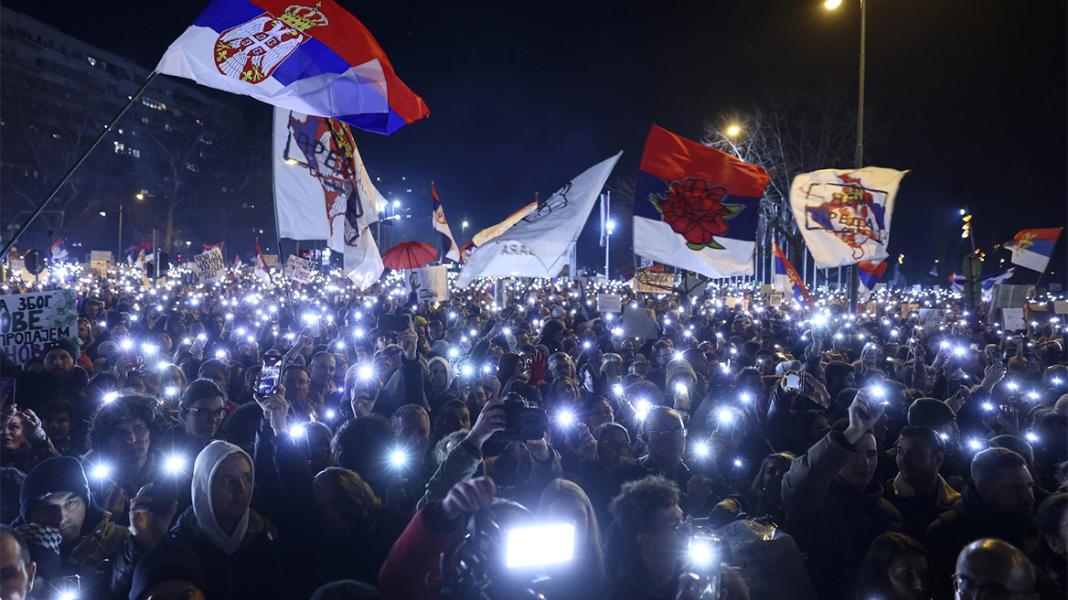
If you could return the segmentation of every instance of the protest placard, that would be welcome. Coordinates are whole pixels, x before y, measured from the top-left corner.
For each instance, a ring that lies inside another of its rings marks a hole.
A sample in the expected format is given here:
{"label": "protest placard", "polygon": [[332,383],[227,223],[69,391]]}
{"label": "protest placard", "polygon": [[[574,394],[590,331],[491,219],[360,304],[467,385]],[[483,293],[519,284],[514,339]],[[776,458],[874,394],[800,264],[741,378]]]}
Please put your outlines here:
{"label": "protest placard", "polygon": [[674,293],[674,274],[669,272],[656,272],[644,270],[637,271],[633,280],[635,291],[641,293],[666,294],[670,294]]}
{"label": "protest placard", "polygon": [[284,269],[284,275],[286,279],[301,284],[309,283],[313,278],[316,272],[313,264],[311,260],[299,257],[295,255],[290,255],[286,262]]}
{"label": "protest placard", "polygon": [[78,346],[77,331],[77,310],[74,293],[70,288],[36,293],[4,295],[0,296],[0,347],[6,356],[15,364],[23,364],[43,354],[48,345],[66,339]]}
{"label": "protest placard", "polygon": [[209,250],[195,256],[195,264],[198,275],[201,280],[205,282],[213,282],[220,281],[226,273],[226,266],[221,251],[218,247],[214,247]]}
{"label": "protest placard", "polygon": [[1002,318],[1002,324],[1005,331],[1022,331],[1027,329],[1027,324],[1024,317],[1024,309],[1021,307],[1014,307],[1010,308],[1001,308]]}
{"label": "protest placard", "polygon": [[443,265],[436,265],[415,270],[412,282],[417,294],[417,298],[420,303],[428,303],[443,302],[449,300],[449,293],[447,275],[447,267]]}
{"label": "protest placard", "polygon": [[597,304],[598,310],[602,313],[620,313],[622,309],[622,303],[621,296],[617,294],[597,294]]}
{"label": "protest placard", "polygon": [[107,271],[114,263],[114,254],[110,251],[93,250],[90,252],[89,263],[90,269],[103,276],[107,276]]}

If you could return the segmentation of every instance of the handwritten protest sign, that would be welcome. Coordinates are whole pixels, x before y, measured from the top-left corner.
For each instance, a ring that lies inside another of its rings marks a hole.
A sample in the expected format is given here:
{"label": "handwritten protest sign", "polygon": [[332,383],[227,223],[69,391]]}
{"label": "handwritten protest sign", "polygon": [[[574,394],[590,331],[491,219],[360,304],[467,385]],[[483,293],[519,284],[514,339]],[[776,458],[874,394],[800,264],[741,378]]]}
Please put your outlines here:
{"label": "handwritten protest sign", "polygon": [[196,269],[201,280],[207,282],[213,282],[221,280],[225,274],[226,270],[226,266],[220,248],[214,247],[209,250],[194,257]]}
{"label": "handwritten protest sign", "polygon": [[72,340],[77,347],[77,309],[73,290],[66,289],[35,293],[4,295],[0,296],[0,348],[9,359],[16,364],[23,364],[43,354],[48,345],[64,339]]}
{"label": "handwritten protest sign", "polygon": [[284,269],[284,275],[286,279],[301,284],[307,284],[312,280],[316,272],[313,264],[311,260],[299,257],[295,255],[290,255],[286,262]]}
{"label": "handwritten protest sign", "polygon": [[672,273],[655,272],[643,270],[638,270],[633,281],[635,291],[641,293],[668,294],[674,293],[674,283],[675,275]]}
{"label": "handwritten protest sign", "polygon": [[597,294],[597,306],[600,313],[620,313],[622,310],[622,300],[620,294]]}
{"label": "handwritten protest sign", "polygon": [[90,268],[103,276],[107,276],[107,271],[114,263],[114,254],[110,251],[91,250],[90,255]]}

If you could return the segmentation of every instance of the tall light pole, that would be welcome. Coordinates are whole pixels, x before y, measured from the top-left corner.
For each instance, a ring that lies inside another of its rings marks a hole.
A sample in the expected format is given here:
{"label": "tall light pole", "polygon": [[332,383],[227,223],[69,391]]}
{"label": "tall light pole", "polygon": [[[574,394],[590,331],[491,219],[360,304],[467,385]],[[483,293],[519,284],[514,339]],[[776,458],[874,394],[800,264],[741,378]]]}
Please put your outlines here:
{"label": "tall light pole", "polygon": [[461,239],[466,240],[466,230],[469,226],[469,222],[465,219],[464,219],[461,224]]}
{"label": "tall light pole", "polygon": [[606,281],[610,280],[610,239],[615,230],[616,224],[614,220],[608,217],[605,224],[605,233],[606,237],[605,242],[605,277]]}
{"label": "tall light pole", "polygon": [[[864,124],[866,44],[866,0],[859,0],[860,10],[860,36],[858,82],[858,99],[855,154],[854,159],[855,169],[863,168],[863,146]],[[857,265],[852,265],[849,269],[849,298],[851,311],[856,312],[857,308],[858,288],[859,283]],[[843,0],[825,0],[824,7],[828,10],[834,10],[842,6]]]}

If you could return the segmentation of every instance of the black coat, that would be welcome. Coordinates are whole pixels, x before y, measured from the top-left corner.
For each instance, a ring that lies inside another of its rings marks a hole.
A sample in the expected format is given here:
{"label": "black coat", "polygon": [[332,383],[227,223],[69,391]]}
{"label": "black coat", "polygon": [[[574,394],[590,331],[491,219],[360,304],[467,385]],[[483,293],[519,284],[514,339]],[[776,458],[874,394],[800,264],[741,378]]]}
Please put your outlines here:
{"label": "black coat", "polygon": [[882,485],[874,478],[864,490],[859,491],[837,478],[837,473],[854,452],[842,432],[832,431],[814,445],[802,456],[794,460],[782,483],[782,495],[786,513],[786,531],[795,537],[799,547],[807,556],[807,569],[821,599],[852,598],[855,577],[871,542],[881,533],[900,529],[902,522],[901,514],[882,497]]}
{"label": "black coat", "polygon": [[289,598],[287,571],[283,569],[282,554],[277,534],[273,526],[250,508],[248,528],[239,548],[233,555],[228,555],[208,540],[198,523],[191,507],[180,516],[170,533],[173,543],[188,545],[194,554],[199,557],[206,577],[205,597],[222,600]]}

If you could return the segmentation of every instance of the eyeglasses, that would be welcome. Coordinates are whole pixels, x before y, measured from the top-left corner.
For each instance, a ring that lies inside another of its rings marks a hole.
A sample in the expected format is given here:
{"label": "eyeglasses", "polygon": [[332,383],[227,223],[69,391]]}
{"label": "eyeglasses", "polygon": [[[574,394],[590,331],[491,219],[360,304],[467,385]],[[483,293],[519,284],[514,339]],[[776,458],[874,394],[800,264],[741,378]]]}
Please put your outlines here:
{"label": "eyeglasses", "polygon": [[677,429],[657,430],[650,430],[645,432],[652,437],[662,439],[672,437],[686,437],[687,433],[686,429],[682,428]]}
{"label": "eyeglasses", "polygon": [[982,598],[990,600],[1019,598],[1033,593],[1033,590],[1019,591],[1008,590],[1005,586],[999,583],[981,583],[977,582],[965,575],[955,573],[953,576],[954,588],[960,598]]}

